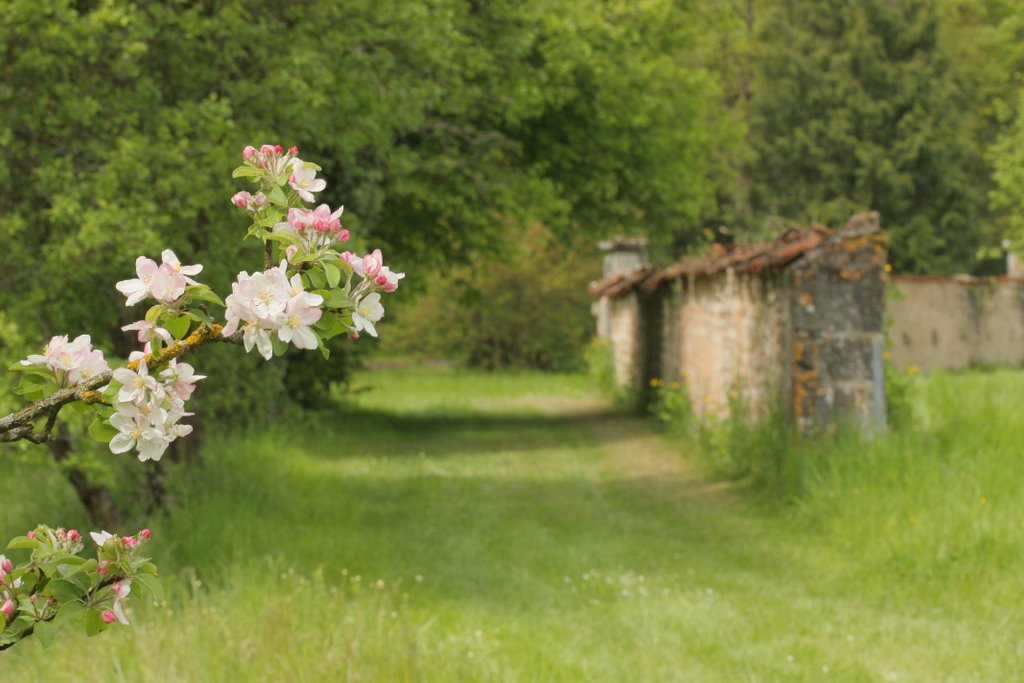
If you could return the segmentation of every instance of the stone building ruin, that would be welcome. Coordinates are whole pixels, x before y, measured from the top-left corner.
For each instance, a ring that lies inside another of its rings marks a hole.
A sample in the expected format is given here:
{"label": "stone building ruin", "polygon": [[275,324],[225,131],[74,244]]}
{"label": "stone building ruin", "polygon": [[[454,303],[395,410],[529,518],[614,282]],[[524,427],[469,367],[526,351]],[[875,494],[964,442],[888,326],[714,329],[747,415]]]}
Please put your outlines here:
{"label": "stone building ruin", "polygon": [[739,398],[751,416],[781,411],[794,419],[802,431],[840,420],[851,421],[868,431],[885,425],[886,417],[884,382],[885,268],[887,253],[876,212],[854,215],[843,229],[835,231],[819,226],[789,230],[767,245],[717,247],[714,254],[656,269],[649,263],[644,240],[622,239],[603,244],[606,251],[604,278],[589,289],[596,298],[598,336],[611,342],[617,384],[642,390],[656,380],[681,383],[697,416],[724,416]]}

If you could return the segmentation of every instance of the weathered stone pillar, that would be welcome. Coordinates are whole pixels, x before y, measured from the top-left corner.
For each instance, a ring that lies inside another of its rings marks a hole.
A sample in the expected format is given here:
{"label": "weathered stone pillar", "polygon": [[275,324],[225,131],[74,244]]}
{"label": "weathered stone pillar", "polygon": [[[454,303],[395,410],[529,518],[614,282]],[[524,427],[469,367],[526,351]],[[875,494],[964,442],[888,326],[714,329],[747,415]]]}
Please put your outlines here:
{"label": "weathered stone pillar", "polygon": [[884,239],[879,232],[879,218],[876,211],[854,216],[843,230],[836,233],[790,267],[793,347],[792,388],[794,415],[801,430],[815,430],[837,421],[848,420],[859,426],[870,430],[884,427],[886,419],[883,355],[884,347],[884,267],[887,255]]}

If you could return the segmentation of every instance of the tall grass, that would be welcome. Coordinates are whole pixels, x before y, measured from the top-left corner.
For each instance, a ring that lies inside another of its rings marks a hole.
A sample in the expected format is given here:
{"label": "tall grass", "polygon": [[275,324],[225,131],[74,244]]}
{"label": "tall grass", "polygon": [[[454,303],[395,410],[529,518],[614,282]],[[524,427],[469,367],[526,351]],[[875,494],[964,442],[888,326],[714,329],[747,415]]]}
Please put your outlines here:
{"label": "tall grass", "polygon": [[[131,629],[117,628],[95,639],[68,633],[49,651],[30,640],[0,656],[0,680],[160,682],[332,681],[847,681],[1020,681],[1024,651],[1023,497],[1020,467],[1022,372],[936,376],[916,381],[913,420],[871,441],[844,435],[827,443],[741,430],[701,443],[666,440],[649,421],[609,409],[590,391],[586,378],[525,373],[489,375],[443,368],[361,374],[348,407],[242,434],[216,434],[207,446],[204,468],[172,472],[173,510],[163,518],[133,521],[150,525],[168,593],[165,606],[134,604]],[[82,527],[82,515],[65,483],[45,464],[0,462],[0,536],[10,536],[36,521]],[[688,462],[705,459],[762,485],[756,489],[717,484],[699,476]]]}

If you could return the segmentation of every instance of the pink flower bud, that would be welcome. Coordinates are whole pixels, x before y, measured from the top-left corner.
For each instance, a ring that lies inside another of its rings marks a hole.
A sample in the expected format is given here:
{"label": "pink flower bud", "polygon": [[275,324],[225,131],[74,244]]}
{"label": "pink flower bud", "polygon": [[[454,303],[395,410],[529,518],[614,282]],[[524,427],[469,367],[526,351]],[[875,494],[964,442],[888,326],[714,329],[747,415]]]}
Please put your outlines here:
{"label": "pink flower bud", "polygon": [[29,598],[30,602],[34,603],[38,600],[38,595],[34,593],[29,596]]}
{"label": "pink flower bud", "polygon": [[298,154],[299,153],[299,149],[297,146],[293,146],[288,150],[288,154],[294,156]]}
{"label": "pink flower bud", "polygon": [[2,613],[6,616],[10,616],[14,612],[15,608],[13,601],[11,599],[7,599],[0,608],[0,613]]}
{"label": "pink flower bud", "polygon": [[32,531],[28,531],[26,534],[27,538],[32,539],[36,539],[36,534]]}
{"label": "pink flower bud", "polygon": [[338,234],[337,239],[340,241],[347,241],[350,237],[350,232],[346,229],[341,229]]}
{"label": "pink flower bud", "polygon": [[284,152],[284,148],[279,144],[278,144],[274,146],[274,152],[277,154],[281,154]]}
{"label": "pink flower bud", "polygon": [[77,530],[73,529],[68,532],[67,536],[71,541],[76,542],[82,538],[80,534]]}
{"label": "pink flower bud", "polygon": [[250,146],[246,146],[243,151],[242,155],[244,159],[248,160],[257,153],[256,147]]}
{"label": "pink flower bud", "polygon": [[106,575],[108,572],[108,566],[109,562],[105,560],[98,563],[97,569],[97,573],[101,575]]}
{"label": "pink flower bud", "polygon": [[102,619],[105,623],[110,624],[116,621],[117,617],[113,612],[109,611],[102,612]]}
{"label": "pink flower bud", "polygon": [[231,201],[237,208],[246,209],[249,204],[254,198],[246,191],[239,191],[231,197]]}
{"label": "pink flower bud", "polygon": [[122,543],[129,548],[135,548],[138,544],[138,539],[129,536],[125,536],[121,538]]}
{"label": "pink flower bud", "polygon": [[382,255],[380,249],[376,249],[370,254],[363,256],[363,270],[367,279],[373,279],[379,274],[383,263]]}
{"label": "pink flower bud", "polygon": [[13,570],[13,562],[9,559],[5,558],[1,564],[0,562],[0,569],[4,574]]}
{"label": "pink flower bud", "polygon": [[360,335],[356,332],[353,332],[349,334],[349,339],[353,340],[354,341],[359,339]]}
{"label": "pink flower bud", "polygon": [[286,261],[290,262],[294,258],[298,251],[298,247],[295,245],[289,245],[285,250]]}
{"label": "pink flower bud", "polygon": [[268,198],[265,196],[263,192],[258,192],[251,200],[251,205],[258,208],[267,205],[269,202]]}
{"label": "pink flower bud", "polygon": [[149,541],[152,535],[150,530],[147,528],[145,528],[139,532],[138,537],[143,541]]}
{"label": "pink flower bud", "polygon": [[351,265],[352,261],[355,256],[354,252],[345,251],[340,254],[340,260],[347,264]]}

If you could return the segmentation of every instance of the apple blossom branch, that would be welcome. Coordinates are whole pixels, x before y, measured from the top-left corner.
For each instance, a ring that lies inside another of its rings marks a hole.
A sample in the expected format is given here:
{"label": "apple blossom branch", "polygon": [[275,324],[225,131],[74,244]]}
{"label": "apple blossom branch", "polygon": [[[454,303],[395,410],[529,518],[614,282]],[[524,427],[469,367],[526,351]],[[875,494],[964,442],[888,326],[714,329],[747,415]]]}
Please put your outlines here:
{"label": "apple blossom branch", "polygon": [[[111,369],[73,386],[58,391],[0,419],[0,442],[26,440],[37,444],[44,443],[52,438],[52,430],[59,412],[64,405],[77,401],[88,403],[103,403],[103,396],[98,390],[111,381],[115,370]],[[226,337],[221,334],[222,327],[216,324],[210,325],[204,324],[183,340],[179,340],[155,354],[147,354],[142,358],[127,363],[124,367],[130,370],[137,370],[142,359],[149,367],[158,367],[175,358],[188,354],[205,345],[217,342],[241,344],[242,340],[242,331]],[[48,412],[49,416],[42,431],[35,431],[30,424]]]}

